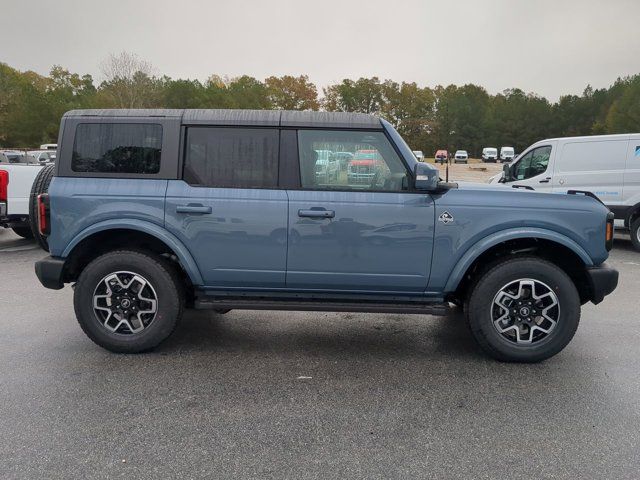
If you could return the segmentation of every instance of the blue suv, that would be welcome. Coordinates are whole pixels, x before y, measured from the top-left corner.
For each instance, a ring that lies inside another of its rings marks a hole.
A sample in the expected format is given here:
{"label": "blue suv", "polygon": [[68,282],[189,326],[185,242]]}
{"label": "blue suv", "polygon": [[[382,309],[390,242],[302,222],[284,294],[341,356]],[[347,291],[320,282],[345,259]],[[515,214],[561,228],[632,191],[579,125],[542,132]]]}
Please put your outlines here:
{"label": "blue suv", "polygon": [[[37,205],[40,239],[52,255],[36,263],[36,274],[45,287],[57,289],[74,282],[74,307],[80,326],[95,343],[114,352],[141,352],[155,347],[174,331],[185,308],[210,309],[222,313],[235,309],[383,312],[442,315],[455,306],[462,306],[472,334],[484,351],[498,360],[530,362],[546,359],[564,349],[578,327],[581,304],[600,301],[617,286],[618,273],[604,264],[613,240],[613,218],[606,207],[586,193],[550,195],[520,189],[442,183],[434,166],[419,162],[391,124],[373,115],[349,113],[229,110],[85,110],[68,112],[61,120],[58,163],[42,173],[51,177],[33,192]],[[318,170],[339,157],[353,163],[328,175],[317,175]],[[367,182],[348,173],[366,168]]]}

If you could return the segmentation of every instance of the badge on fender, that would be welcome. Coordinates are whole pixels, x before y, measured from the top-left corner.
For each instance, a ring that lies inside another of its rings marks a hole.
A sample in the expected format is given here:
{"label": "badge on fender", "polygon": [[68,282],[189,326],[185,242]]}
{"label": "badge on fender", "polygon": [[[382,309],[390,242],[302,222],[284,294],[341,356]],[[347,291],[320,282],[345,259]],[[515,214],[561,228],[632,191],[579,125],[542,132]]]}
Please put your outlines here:
{"label": "badge on fender", "polygon": [[446,211],[442,213],[438,218],[439,221],[445,224],[448,224],[454,221],[454,217],[447,211]]}

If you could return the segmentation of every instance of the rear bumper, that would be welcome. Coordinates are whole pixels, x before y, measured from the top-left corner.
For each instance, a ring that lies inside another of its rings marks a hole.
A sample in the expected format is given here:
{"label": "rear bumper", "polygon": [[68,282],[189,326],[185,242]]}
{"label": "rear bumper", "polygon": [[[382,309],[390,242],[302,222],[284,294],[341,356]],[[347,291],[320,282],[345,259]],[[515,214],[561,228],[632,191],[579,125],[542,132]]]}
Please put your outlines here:
{"label": "rear bumper", "polygon": [[49,256],[40,260],[35,263],[35,271],[36,275],[43,286],[50,289],[58,290],[64,288],[63,275],[63,271],[65,263],[65,259]]}
{"label": "rear bumper", "polygon": [[587,275],[592,294],[591,300],[594,304],[598,304],[603,300],[605,296],[613,292],[617,286],[619,274],[618,271],[610,267],[605,262],[599,266],[587,268]]}

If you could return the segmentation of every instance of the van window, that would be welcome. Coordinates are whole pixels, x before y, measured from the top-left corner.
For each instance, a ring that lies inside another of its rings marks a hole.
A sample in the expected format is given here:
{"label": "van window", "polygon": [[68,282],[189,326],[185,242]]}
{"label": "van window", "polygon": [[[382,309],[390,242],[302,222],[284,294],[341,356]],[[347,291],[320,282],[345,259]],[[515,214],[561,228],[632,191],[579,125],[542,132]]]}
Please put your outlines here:
{"label": "van window", "polygon": [[614,141],[591,141],[567,143],[564,147],[558,171],[563,172],[613,170],[622,170],[625,168],[628,140],[616,140]]}
{"label": "van window", "polygon": [[406,167],[383,132],[312,130],[298,130],[298,143],[301,179],[301,186],[306,189],[323,190],[333,189],[340,190],[356,190],[401,191],[408,184]]}
{"label": "van window", "polygon": [[247,188],[276,188],[278,180],[279,131],[275,129],[214,127],[189,127],[187,131],[185,157],[184,180],[191,185],[214,187]]}
{"label": "van window", "polygon": [[160,168],[162,141],[162,125],[134,123],[130,124],[112,123],[88,123],[77,125],[75,135],[71,166],[74,172],[120,173],[137,174],[155,174],[159,172]]}
{"label": "van window", "polygon": [[514,176],[515,180],[523,180],[534,177],[543,173],[547,170],[552,148],[551,146],[541,146],[530,151],[518,160],[515,166]]}

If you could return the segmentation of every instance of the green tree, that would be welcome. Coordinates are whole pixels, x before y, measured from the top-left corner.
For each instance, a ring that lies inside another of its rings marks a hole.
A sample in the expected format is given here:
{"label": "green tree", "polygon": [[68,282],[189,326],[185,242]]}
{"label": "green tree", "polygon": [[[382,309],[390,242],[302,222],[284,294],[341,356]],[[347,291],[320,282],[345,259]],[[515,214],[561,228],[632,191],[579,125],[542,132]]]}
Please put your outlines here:
{"label": "green tree", "polygon": [[309,80],[307,75],[301,75],[297,77],[286,75],[281,77],[270,76],[265,81],[268,98],[272,108],[286,110],[318,110],[319,106],[317,87]]}

